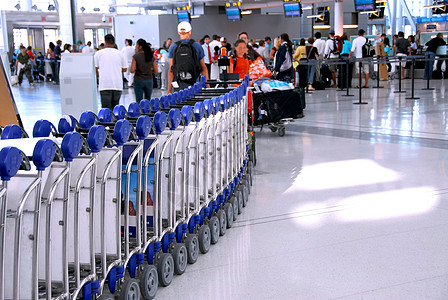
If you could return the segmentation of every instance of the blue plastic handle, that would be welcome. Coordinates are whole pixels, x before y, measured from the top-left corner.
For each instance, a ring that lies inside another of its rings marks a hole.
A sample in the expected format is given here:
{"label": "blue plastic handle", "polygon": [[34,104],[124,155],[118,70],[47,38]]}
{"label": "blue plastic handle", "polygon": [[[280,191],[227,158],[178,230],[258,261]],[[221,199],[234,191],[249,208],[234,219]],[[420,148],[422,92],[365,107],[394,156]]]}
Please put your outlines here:
{"label": "blue plastic handle", "polygon": [[180,104],[182,101],[181,96],[179,92],[174,92],[173,95],[175,99],[175,102],[176,104]]}
{"label": "blue plastic handle", "polygon": [[159,111],[154,116],[153,120],[156,131],[156,134],[160,134],[165,130],[167,123],[167,116],[165,112]]}
{"label": "blue plastic handle", "polygon": [[52,131],[52,124],[47,120],[37,120],[33,128],[33,137],[37,138],[42,137],[48,137],[51,135]]}
{"label": "blue plastic handle", "polygon": [[137,121],[136,126],[136,132],[140,140],[141,139],[142,140],[146,138],[150,133],[151,128],[152,124],[151,118],[148,116],[140,116]]}
{"label": "blue plastic handle", "polygon": [[74,117],[71,115],[63,115],[60,119],[58,123],[58,129],[59,133],[64,134],[75,130],[75,126],[76,122]]}
{"label": "blue plastic handle", "polygon": [[160,102],[159,98],[152,98],[150,101],[151,111],[159,111],[160,109]]}
{"label": "blue plastic handle", "polygon": [[114,130],[113,137],[115,141],[116,141],[118,146],[121,146],[128,141],[130,136],[131,130],[131,125],[128,120],[119,120],[115,125]]}
{"label": "blue plastic handle", "polygon": [[193,110],[191,106],[189,105],[185,105],[184,107],[183,105],[181,112],[183,116],[184,120],[185,127],[186,125],[187,127],[190,123],[192,119],[193,115]]}
{"label": "blue plastic handle", "polygon": [[134,102],[130,104],[128,108],[128,116],[132,118],[138,118],[140,115],[140,107],[139,103],[135,102]]}
{"label": "blue plastic handle", "polygon": [[213,113],[214,107],[213,103],[211,99],[206,99],[205,101],[204,99],[204,104],[206,116],[207,118]]}
{"label": "blue plastic handle", "polygon": [[174,130],[179,126],[181,121],[182,115],[179,109],[175,108],[173,108],[169,111],[168,116],[170,119],[170,126],[171,124],[170,130]]}
{"label": "blue plastic handle", "polygon": [[95,125],[95,114],[91,111],[86,111],[82,113],[79,120],[79,124],[81,128],[85,129],[89,129],[93,126]]}
{"label": "blue plastic handle", "polygon": [[226,95],[221,95],[219,98],[220,105],[221,107],[221,111],[223,111],[227,109],[227,102],[225,96]]}
{"label": "blue plastic handle", "polygon": [[66,134],[65,134],[62,141],[61,146],[61,150],[64,157],[66,161],[70,162],[79,155],[83,143],[81,135],[77,132],[70,132]]}
{"label": "blue plastic handle", "polygon": [[0,178],[4,181],[9,181],[12,177],[16,175],[20,167],[22,158],[21,151],[15,147],[8,146],[1,149],[0,152]]}
{"label": "blue plastic handle", "polygon": [[201,120],[204,116],[205,112],[205,108],[203,103],[201,102],[197,102],[194,107],[194,117],[196,122],[200,122]]}
{"label": "blue plastic handle", "polygon": [[116,105],[113,110],[113,114],[114,114],[117,120],[122,120],[126,118],[127,116],[127,112],[125,107],[123,106],[125,105]]}
{"label": "blue plastic handle", "polygon": [[107,134],[105,127],[101,125],[95,125],[90,128],[87,138],[87,141],[90,148],[93,153],[98,153],[104,146],[106,140]]}
{"label": "blue plastic handle", "polygon": [[52,161],[53,161],[56,150],[56,145],[52,140],[48,139],[42,139],[37,142],[34,149],[32,159],[35,166],[38,171],[42,171],[46,169],[47,167],[51,165]]}
{"label": "blue plastic handle", "polygon": [[140,102],[140,107],[142,114],[149,114],[151,110],[150,101],[146,99],[142,99]]}
{"label": "blue plastic handle", "polygon": [[174,94],[170,94],[168,95],[169,101],[170,106],[172,106],[176,105],[176,96]]}
{"label": "blue plastic handle", "polygon": [[98,114],[98,118],[100,122],[107,123],[111,123],[113,120],[113,116],[112,111],[108,108],[102,108],[99,112]]}
{"label": "blue plastic handle", "polygon": [[169,97],[165,95],[160,98],[161,108],[164,109],[168,109],[170,105]]}

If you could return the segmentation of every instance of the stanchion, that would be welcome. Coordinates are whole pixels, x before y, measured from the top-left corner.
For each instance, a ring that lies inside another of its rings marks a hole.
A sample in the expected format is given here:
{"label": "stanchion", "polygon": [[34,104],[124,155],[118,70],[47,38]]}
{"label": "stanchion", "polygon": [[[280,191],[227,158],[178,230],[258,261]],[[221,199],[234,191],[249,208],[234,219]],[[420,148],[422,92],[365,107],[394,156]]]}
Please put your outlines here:
{"label": "stanchion", "polygon": [[399,61],[399,89],[398,91],[394,91],[394,93],[404,93],[407,91],[402,91],[401,87],[402,75],[401,71],[402,69],[402,57],[400,56],[398,57]]}
{"label": "stanchion", "polygon": [[363,104],[369,104],[366,102],[362,102],[362,61],[359,61],[359,101],[352,104],[358,104],[356,105]]}
{"label": "stanchion", "polygon": [[378,62],[377,67],[377,75],[376,73],[377,77],[376,75],[377,81],[377,85],[372,88],[385,88],[382,86],[380,86],[380,65]]}
{"label": "stanchion", "polygon": [[[339,75],[338,78],[338,82],[340,82],[340,85],[341,87],[335,91],[345,91],[346,89],[341,86],[343,86],[342,81],[342,77],[341,79]],[[343,65],[339,63],[343,61],[341,60],[337,65],[338,71],[340,75],[342,75],[342,71]],[[342,57],[341,58],[342,60]]]}
{"label": "stanchion", "polygon": [[351,83],[350,81],[349,83],[349,59],[347,59],[346,62],[345,66],[346,70],[346,86],[347,84],[346,89],[347,93],[344,95],[341,96],[355,96],[350,94],[349,93],[349,87]]}
{"label": "stanchion", "polygon": [[[429,75],[430,71],[428,67],[428,74],[425,74],[427,80],[427,84],[426,88],[422,88],[422,90],[434,90],[434,88],[430,88],[430,78],[429,78],[430,76]],[[429,58],[425,57],[425,65],[428,61],[426,60]]]}
{"label": "stanchion", "polygon": [[414,82],[415,76],[414,72],[415,68],[415,60],[411,55],[411,97],[406,97],[406,99],[413,100],[420,99],[419,97],[415,97],[414,94]]}

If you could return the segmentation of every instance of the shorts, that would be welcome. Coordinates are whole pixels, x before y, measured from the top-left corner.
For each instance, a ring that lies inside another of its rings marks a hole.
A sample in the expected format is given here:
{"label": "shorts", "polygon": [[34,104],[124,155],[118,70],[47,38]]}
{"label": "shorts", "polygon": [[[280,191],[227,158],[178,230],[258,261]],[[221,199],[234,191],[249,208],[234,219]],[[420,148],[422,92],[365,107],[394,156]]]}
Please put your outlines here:
{"label": "shorts", "polygon": [[[396,56],[399,57],[406,57],[409,55],[402,53],[397,53]],[[405,67],[406,63],[406,59],[402,59],[402,62],[401,63],[402,67]],[[396,65],[399,66],[400,62],[399,63],[399,59],[397,59]]]}
{"label": "shorts", "polygon": [[[363,62],[361,72],[363,74],[369,74],[370,72],[370,65],[367,63]],[[356,62],[355,67],[355,72],[358,73],[359,71],[359,63],[361,62]]]}

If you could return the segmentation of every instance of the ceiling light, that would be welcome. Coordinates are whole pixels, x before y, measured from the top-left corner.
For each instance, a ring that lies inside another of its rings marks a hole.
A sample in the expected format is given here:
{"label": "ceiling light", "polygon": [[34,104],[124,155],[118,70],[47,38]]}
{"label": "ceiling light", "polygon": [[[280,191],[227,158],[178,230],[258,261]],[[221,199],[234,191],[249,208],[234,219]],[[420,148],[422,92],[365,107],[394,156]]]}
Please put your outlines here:
{"label": "ceiling light", "polygon": [[311,15],[307,16],[307,18],[321,18],[324,16],[322,15]]}
{"label": "ceiling light", "polygon": [[358,28],[358,25],[354,24],[346,24],[348,25],[343,25],[343,28],[348,29],[354,29]]}
{"label": "ceiling light", "polygon": [[48,10],[49,11],[54,11],[55,10],[55,6],[50,4],[49,3]]}
{"label": "ceiling light", "polygon": [[447,5],[441,4],[436,4],[432,5],[424,6],[424,8],[442,8],[446,6]]}
{"label": "ceiling light", "polygon": [[200,15],[195,15],[191,16],[191,19],[196,19],[200,17]]}
{"label": "ceiling light", "polygon": [[379,12],[376,10],[371,10],[373,11],[361,11],[360,14],[371,14]]}
{"label": "ceiling light", "polygon": [[329,29],[332,27],[329,25],[315,25],[314,24],[313,29]]}
{"label": "ceiling light", "polygon": [[248,15],[252,14],[252,10],[248,10],[246,11],[242,11],[241,14],[244,15]]}
{"label": "ceiling light", "polygon": [[302,7],[302,10],[311,10],[314,8],[311,6],[305,6],[307,7]]}
{"label": "ceiling light", "polygon": [[32,8],[34,11],[38,11],[36,10],[38,9],[36,5],[33,5]]}
{"label": "ceiling light", "polygon": [[19,3],[14,6],[17,10],[20,10],[21,7]]}
{"label": "ceiling light", "polygon": [[92,10],[95,12],[99,12],[100,10],[100,8],[97,8],[97,7]]}
{"label": "ceiling light", "polygon": [[385,3],[388,1],[384,0],[376,0],[376,3]]}

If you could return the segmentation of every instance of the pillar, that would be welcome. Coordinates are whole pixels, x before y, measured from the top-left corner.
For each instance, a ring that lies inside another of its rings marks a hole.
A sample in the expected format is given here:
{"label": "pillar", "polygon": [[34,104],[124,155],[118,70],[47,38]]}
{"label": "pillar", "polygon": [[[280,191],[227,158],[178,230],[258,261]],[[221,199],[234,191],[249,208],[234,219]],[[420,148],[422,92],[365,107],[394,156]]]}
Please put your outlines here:
{"label": "pillar", "polygon": [[343,21],[344,17],[343,6],[343,0],[335,0],[334,7],[334,30],[336,35],[342,36],[343,34]]}
{"label": "pillar", "polygon": [[[397,5],[397,1],[392,1],[391,0],[392,4],[390,7],[390,15],[389,17],[391,32],[392,37],[397,32],[396,29],[396,17]],[[392,43],[394,42],[392,41],[391,41]]]}
{"label": "pillar", "polygon": [[0,39],[1,37],[0,46],[0,51],[4,51],[7,52],[9,51],[8,36],[6,19],[6,15],[5,11],[0,11]]}
{"label": "pillar", "polygon": [[403,23],[403,8],[401,3],[402,2],[398,0],[396,5],[396,15],[395,13],[396,19],[396,27],[395,31],[397,32],[402,31],[404,32]]}
{"label": "pillar", "polygon": [[67,43],[69,44],[76,45],[77,36],[76,7],[76,0],[58,0],[58,7],[60,27],[60,31],[61,39],[63,44]]}
{"label": "pillar", "polygon": [[32,11],[32,0],[23,0],[25,1],[20,1],[21,5],[21,11]]}

